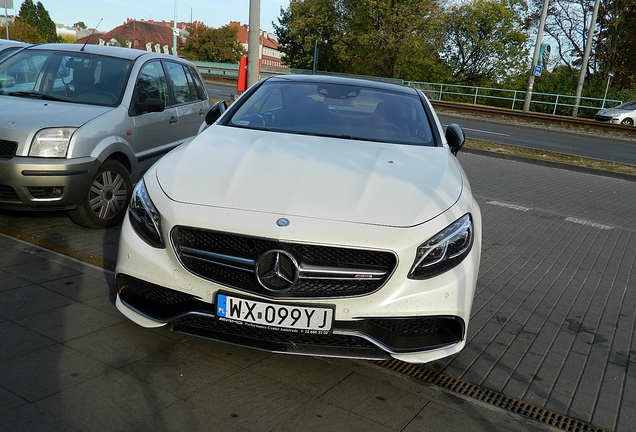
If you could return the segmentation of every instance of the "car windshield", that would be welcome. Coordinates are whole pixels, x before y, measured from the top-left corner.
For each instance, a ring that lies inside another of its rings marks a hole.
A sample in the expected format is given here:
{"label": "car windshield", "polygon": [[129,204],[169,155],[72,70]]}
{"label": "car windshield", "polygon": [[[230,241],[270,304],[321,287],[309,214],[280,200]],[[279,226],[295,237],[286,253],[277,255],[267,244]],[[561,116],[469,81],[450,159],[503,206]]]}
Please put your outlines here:
{"label": "car windshield", "polygon": [[94,105],[117,106],[122,98],[132,61],[118,58],[90,54],[26,49],[0,62],[0,94],[18,97],[36,98]]}
{"label": "car windshield", "polygon": [[361,140],[420,145],[434,145],[430,124],[420,98],[416,93],[408,94],[355,85],[324,83],[294,82],[270,80],[264,83],[243,103],[229,120],[227,124],[231,126],[288,133],[303,134]]}
{"label": "car windshield", "polygon": [[629,110],[636,110],[636,101],[631,101],[633,102],[626,102],[616,107],[616,109]]}

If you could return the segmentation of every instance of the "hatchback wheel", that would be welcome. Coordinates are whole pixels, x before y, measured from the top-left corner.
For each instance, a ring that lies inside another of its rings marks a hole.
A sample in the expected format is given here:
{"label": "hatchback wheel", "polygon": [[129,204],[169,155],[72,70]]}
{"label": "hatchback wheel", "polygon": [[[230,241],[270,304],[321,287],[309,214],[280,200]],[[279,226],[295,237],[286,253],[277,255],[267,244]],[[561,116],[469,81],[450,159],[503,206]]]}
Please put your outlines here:
{"label": "hatchback wheel", "polygon": [[91,228],[106,228],[116,225],[122,221],[132,193],[132,184],[130,173],[121,163],[114,160],[107,160],[100,168],[96,175],[86,196],[76,209],[70,211],[69,215],[73,221],[80,225]]}
{"label": "hatchback wheel", "polygon": [[633,126],[634,124],[634,123],[633,119],[629,118],[626,118],[621,121],[622,126],[623,125],[629,126]]}

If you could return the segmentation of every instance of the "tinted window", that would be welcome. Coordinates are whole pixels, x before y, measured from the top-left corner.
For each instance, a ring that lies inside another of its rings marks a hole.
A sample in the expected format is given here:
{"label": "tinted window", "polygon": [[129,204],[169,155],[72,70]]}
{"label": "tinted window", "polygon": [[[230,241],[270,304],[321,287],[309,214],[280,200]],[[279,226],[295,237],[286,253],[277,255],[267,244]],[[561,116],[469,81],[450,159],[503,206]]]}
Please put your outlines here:
{"label": "tinted window", "polygon": [[173,86],[175,99],[175,103],[179,104],[191,102],[199,100],[195,84],[190,74],[186,72],[186,70],[182,64],[174,62],[167,61],[166,66]]}
{"label": "tinted window", "polygon": [[0,93],[7,94],[18,97],[41,97],[52,98],[63,101],[97,105],[116,106],[121,100],[132,62],[127,60],[84,53],[70,53],[29,49],[21,51],[3,61],[0,65]]}
{"label": "tinted window", "polygon": [[334,84],[267,81],[260,86],[238,109],[230,119],[228,124],[233,126],[344,138],[423,145],[434,145],[430,124],[418,95],[387,91],[368,87]]}
{"label": "tinted window", "polygon": [[161,62],[157,60],[147,63],[141,70],[137,80],[137,98],[138,103],[143,103],[146,99],[151,98],[163,100],[167,106],[172,105],[167,88],[167,81]]}

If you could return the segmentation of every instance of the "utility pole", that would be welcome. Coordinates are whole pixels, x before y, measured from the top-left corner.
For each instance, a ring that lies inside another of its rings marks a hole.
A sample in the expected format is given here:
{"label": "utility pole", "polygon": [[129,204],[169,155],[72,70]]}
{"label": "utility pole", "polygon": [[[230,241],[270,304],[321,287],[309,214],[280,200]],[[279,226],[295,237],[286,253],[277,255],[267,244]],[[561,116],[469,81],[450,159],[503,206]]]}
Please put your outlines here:
{"label": "utility pole", "polygon": [[534,73],[534,67],[538,64],[538,60],[540,51],[544,28],[548,10],[549,0],[544,0],[543,8],[538,31],[533,58],[531,66],[528,80],[528,84],[525,96],[523,107],[523,112],[529,112],[532,94],[535,76]]}
{"label": "utility pole", "polygon": [[599,6],[600,0],[596,0],[595,3],[587,39],[578,82],[576,90],[576,98],[575,105],[573,111],[573,117],[577,117],[583,86],[587,70],[591,48],[596,22]]}
{"label": "utility pole", "polygon": [[173,38],[173,55],[177,57],[177,37],[179,33],[178,27],[177,24],[177,0],[174,0],[174,17]]}
{"label": "utility pole", "polygon": [[248,44],[248,54],[247,59],[248,63],[247,68],[247,84],[248,88],[259,81],[260,38],[260,0],[250,0],[249,15]]}

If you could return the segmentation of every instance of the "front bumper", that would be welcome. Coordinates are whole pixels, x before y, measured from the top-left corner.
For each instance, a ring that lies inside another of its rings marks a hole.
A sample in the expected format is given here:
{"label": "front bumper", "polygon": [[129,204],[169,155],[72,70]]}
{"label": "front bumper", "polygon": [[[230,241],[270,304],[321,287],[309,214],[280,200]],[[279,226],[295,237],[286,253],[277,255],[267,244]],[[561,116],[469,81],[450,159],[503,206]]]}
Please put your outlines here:
{"label": "front bumper", "polygon": [[100,166],[100,161],[93,158],[65,159],[34,158],[28,157],[14,157],[9,159],[0,159],[0,208],[19,210],[69,210],[75,208],[84,198]]}
{"label": "front bumper", "polygon": [[118,300],[117,307],[131,319],[135,318],[130,312],[141,315],[140,319],[151,320],[145,324],[152,327],[156,323],[169,323],[174,331],[273,352],[383,360],[389,358],[389,354],[410,354],[415,352],[451,349],[463,341],[465,333],[465,322],[458,316],[429,316],[417,317],[365,318],[349,321],[335,321],[332,333],[327,335],[298,333],[293,334],[221,321],[215,314],[215,305],[203,302],[194,296],[169,289],[119,273],[117,277]]}

